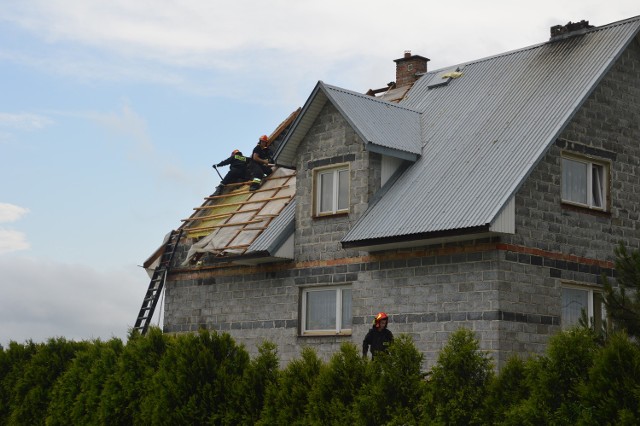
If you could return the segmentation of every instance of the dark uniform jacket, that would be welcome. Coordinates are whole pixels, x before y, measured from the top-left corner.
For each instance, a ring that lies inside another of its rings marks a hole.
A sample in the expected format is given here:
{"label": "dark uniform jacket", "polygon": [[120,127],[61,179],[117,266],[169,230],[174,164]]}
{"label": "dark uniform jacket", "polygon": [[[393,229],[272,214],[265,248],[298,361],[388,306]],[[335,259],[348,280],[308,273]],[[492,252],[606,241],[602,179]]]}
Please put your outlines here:
{"label": "dark uniform jacket", "polygon": [[248,159],[241,154],[237,154],[231,156],[225,160],[217,164],[217,167],[220,167],[228,165],[230,166],[230,169],[245,168],[247,165]]}
{"label": "dark uniform jacket", "polygon": [[393,335],[391,331],[386,328],[381,331],[374,327],[372,327],[367,334],[363,341],[363,356],[366,356],[369,346],[373,357],[375,356],[376,352],[385,351],[389,343],[393,341]]}

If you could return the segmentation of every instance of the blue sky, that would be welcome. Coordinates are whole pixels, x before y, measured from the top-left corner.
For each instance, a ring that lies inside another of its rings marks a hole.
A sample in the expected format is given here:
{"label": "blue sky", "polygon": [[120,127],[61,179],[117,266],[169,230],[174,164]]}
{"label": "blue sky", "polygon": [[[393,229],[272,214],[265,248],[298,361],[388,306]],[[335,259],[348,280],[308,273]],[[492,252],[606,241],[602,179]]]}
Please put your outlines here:
{"label": "blue sky", "polygon": [[261,134],[269,134],[296,108],[303,105],[318,80],[360,92],[381,87],[395,79],[395,60],[406,50],[430,58],[429,69],[435,69],[547,41],[550,26],[585,19],[598,26],[639,15],[637,0],[606,2],[587,0],[520,2],[506,1],[437,3],[414,0],[399,2],[349,0],[316,2],[296,0],[235,1],[105,0],[0,0],[0,344],[62,336],[73,339],[124,337],[133,323],[150,279],[139,265],[160,245],[165,234],[178,226],[220,181],[211,165],[227,157],[234,148],[250,151]]}

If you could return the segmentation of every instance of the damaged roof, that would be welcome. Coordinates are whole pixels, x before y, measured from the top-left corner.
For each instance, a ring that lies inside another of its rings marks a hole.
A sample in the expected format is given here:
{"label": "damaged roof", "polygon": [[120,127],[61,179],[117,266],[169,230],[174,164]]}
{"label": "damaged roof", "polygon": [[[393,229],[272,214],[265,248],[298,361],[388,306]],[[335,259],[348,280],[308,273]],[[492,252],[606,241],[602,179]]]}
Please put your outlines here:
{"label": "damaged roof", "polygon": [[204,253],[213,254],[213,261],[231,261],[254,254],[263,261],[275,261],[275,254],[287,238],[287,229],[292,235],[293,217],[290,213],[279,217],[284,211],[291,211],[293,207],[288,207],[291,203],[295,193],[296,171],[282,167],[276,167],[271,175],[265,179],[259,190],[249,191],[249,182],[228,185],[222,195],[207,197],[202,206],[193,209],[197,211],[188,219],[183,219],[185,236],[196,240],[191,246],[182,266],[186,266],[196,260]]}

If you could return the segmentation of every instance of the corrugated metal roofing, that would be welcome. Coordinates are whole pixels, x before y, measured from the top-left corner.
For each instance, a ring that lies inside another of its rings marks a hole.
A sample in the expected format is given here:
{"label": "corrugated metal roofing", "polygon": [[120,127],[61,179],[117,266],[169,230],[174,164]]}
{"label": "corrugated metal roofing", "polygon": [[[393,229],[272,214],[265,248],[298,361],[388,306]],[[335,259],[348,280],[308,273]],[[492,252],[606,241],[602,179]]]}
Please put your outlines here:
{"label": "corrugated metal roofing", "polygon": [[297,148],[328,99],[341,113],[367,145],[367,149],[410,160],[415,162],[421,151],[421,127],[420,112],[415,110],[369,96],[328,85],[320,81],[316,86],[293,125],[293,129],[276,152],[275,156],[279,164],[295,165]]}
{"label": "corrugated metal roofing", "polygon": [[400,104],[422,112],[422,155],[364,215],[342,241],[349,242],[482,226],[491,223],[611,66],[637,34],[640,26],[640,16],[626,20],[589,30],[584,34],[557,41],[552,41],[461,65],[463,75],[440,87],[429,88],[429,82],[440,70],[429,72],[418,81]]}
{"label": "corrugated metal roofing", "polygon": [[296,202],[294,198],[275,219],[271,222],[267,228],[251,245],[247,250],[247,254],[258,252],[267,252],[272,255],[281,245],[295,230],[295,210]]}
{"label": "corrugated metal roofing", "polygon": [[[336,107],[350,123],[354,129],[366,143],[374,146],[414,154],[410,158],[415,159],[422,151],[420,139],[421,132],[420,125],[420,112],[400,105],[329,85],[325,85],[327,96],[331,99]],[[376,150],[372,146],[368,149]]]}

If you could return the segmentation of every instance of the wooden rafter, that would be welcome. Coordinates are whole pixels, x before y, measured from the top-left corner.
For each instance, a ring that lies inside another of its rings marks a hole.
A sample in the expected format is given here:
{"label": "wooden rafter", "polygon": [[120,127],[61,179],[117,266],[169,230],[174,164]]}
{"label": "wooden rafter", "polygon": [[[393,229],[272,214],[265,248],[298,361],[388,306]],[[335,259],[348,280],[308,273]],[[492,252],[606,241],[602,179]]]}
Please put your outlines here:
{"label": "wooden rafter", "polygon": [[[280,199],[291,199],[293,196],[282,196],[278,197],[272,197],[263,199],[249,200],[240,202],[214,205],[211,206],[195,207],[194,210],[202,210],[214,208],[219,207],[227,207],[244,205],[251,204],[261,203],[275,200]],[[235,213],[242,213],[242,211],[239,211]]]}

